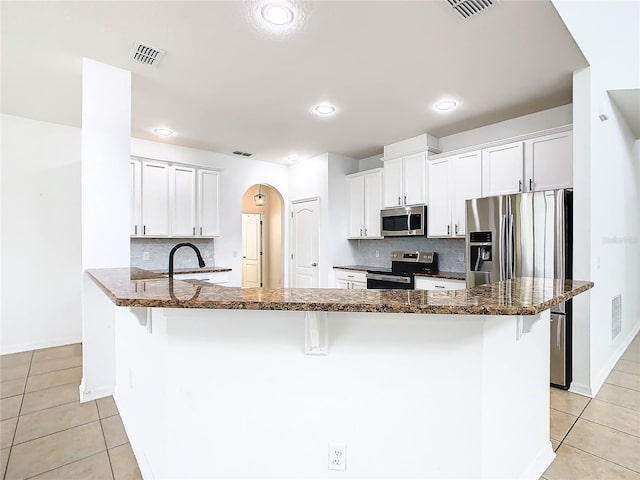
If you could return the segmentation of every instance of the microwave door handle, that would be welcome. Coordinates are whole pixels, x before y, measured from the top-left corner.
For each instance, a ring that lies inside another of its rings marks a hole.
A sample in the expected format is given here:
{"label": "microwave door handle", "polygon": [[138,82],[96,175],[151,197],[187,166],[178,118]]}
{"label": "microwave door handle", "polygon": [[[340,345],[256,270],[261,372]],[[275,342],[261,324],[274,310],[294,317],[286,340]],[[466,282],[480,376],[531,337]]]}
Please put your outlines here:
{"label": "microwave door handle", "polygon": [[407,230],[410,234],[411,229],[410,227],[410,223],[411,211],[407,212]]}

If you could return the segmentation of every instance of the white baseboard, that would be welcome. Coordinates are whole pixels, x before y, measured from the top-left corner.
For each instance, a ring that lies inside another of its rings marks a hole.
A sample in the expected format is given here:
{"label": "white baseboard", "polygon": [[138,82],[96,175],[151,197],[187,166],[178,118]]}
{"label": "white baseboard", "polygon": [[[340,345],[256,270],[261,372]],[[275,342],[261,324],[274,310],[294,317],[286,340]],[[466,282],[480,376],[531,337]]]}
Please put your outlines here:
{"label": "white baseboard", "polygon": [[537,480],[541,478],[543,474],[553,461],[555,459],[556,455],[553,450],[551,441],[547,441],[544,447],[539,452],[534,459],[523,472],[521,478],[526,479]]}
{"label": "white baseboard", "polygon": [[80,335],[47,340],[30,343],[17,344],[0,346],[0,355],[22,352],[41,349],[61,346],[78,343],[81,343],[82,339],[81,333]]}
{"label": "white baseboard", "polygon": [[95,388],[89,391],[85,391],[84,382],[84,378],[79,387],[80,402],[82,403],[107,397],[113,395],[114,392],[113,387],[108,386]]}
{"label": "white baseboard", "polygon": [[595,396],[592,391],[590,386],[588,385],[583,384],[574,382],[572,382],[568,392],[570,392],[574,393],[591,398]]}

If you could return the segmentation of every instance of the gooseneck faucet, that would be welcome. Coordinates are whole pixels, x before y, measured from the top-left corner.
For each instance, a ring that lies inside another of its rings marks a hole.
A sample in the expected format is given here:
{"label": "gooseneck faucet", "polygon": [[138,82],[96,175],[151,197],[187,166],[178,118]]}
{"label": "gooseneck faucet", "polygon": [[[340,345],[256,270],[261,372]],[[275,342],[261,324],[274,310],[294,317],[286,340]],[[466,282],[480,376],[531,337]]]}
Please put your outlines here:
{"label": "gooseneck faucet", "polygon": [[201,268],[205,267],[205,263],[198,248],[194,244],[185,242],[186,243],[180,243],[174,246],[170,252],[169,257],[169,278],[173,279],[173,260],[175,252],[180,248],[186,246],[192,248],[195,252],[197,256],[199,265],[200,269]]}

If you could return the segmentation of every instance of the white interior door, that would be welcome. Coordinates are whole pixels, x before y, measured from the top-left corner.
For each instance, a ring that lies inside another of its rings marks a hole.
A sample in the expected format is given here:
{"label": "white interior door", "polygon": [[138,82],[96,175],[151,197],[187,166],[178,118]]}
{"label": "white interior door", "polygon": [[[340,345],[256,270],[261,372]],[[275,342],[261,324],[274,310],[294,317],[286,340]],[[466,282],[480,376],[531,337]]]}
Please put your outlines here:
{"label": "white interior door", "polygon": [[319,221],[320,217],[319,206],[319,198],[292,203],[291,207],[292,217],[292,251],[291,255],[292,269],[292,288],[318,288],[318,271]]}
{"label": "white interior door", "polygon": [[242,287],[263,287],[262,276],[263,237],[262,233],[263,215],[259,214],[242,214]]}

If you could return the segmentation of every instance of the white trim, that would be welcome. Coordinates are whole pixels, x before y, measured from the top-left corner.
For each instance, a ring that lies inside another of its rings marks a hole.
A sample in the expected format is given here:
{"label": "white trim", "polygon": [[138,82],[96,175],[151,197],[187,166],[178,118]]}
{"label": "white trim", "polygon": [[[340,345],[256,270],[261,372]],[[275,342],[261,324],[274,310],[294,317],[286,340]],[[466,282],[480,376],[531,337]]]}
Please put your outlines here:
{"label": "white trim", "polygon": [[287,261],[289,265],[289,287],[291,287],[293,283],[294,273],[294,265],[292,261],[293,249],[293,238],[294,234],[293,223],[294,220],[293,215],[293,205],[314,201],[318,201],[318,259],[317,263],[318,285],[320,285],[320,274],[322,262],[321,248],[320,248],[322,240],[322,203],[320,195],[311,197],[293,200],[290,200],[289,211],[289,251],[287,255]]}
{"label": "white trim", "polygon": [[0,353],[2,355],[27,351],[63,346],[80,343],[82,343],[82,336],[81,333],[77,336],[60,338],[61,339],[54,339],[46,341],[42,341],[33,343],[27,343],[5,346]]}
{"label": "white trim", "polygon": [[191,163],[176,161],[171,161],[160,159],[155,159],[155,158],[131,155],[131,160],[136,160],[142,162],[148,162],[166,164],[170,166],[176,166],[193,168],[198,169],[210,170],[215,171],[220,173],[224,171],[224,169],[217,167],[212,167]]}
{"label": "white trim", "polygon": [[595,398],[595,394],[592,391],[590,386],[580,383],[572,382],[570,387],[568,391],[574,393],[591,398]]}
{"label": "white trim", "polygon": [[[404,156],[409,156],[420,153],[427,153],[427,154],[431,153],[434,155],[438,155],[442,152],[440,149],[433,147],[421,147],[421,148],[410,150],[394,156],[385,157],[383,156],[378,159],[383,162],[396,159],[406,157]],[[429,155],[426,156],[429,157]]]}
{"label": "white trim", "polygon": [[527,479],[537,479],[541,478],[543,474],[553,461],[555,459],[556,455],[553,450],[551,441],[547,441],[545,447],[537,454],[533,460],[524,470],[520,478]]}
{"label": "white trim", "polygon": [[472,152],[478,150],[500,146],[510,143],[518,142],[553,134],[560,133],[573,130],[573,123],[548,129],[507,138],[470,146],[462,148],[428,156],[428,160],[434,160],[451,156]]}
{"label": "white trim", "polygon": [[345,176],[347,179],[366,175],[379,172],[383,172],[384,168],[380,167],[372,169],[358,172],[351,174],[349,174]]}
{"label": "white trim", "polygon": [[99,387],[87,392],[84,391],[84,377],[79,387],[80,403],[82,403],[90,401],[107,397],[113,395],[114,391],[113,386],[105,386]]}

